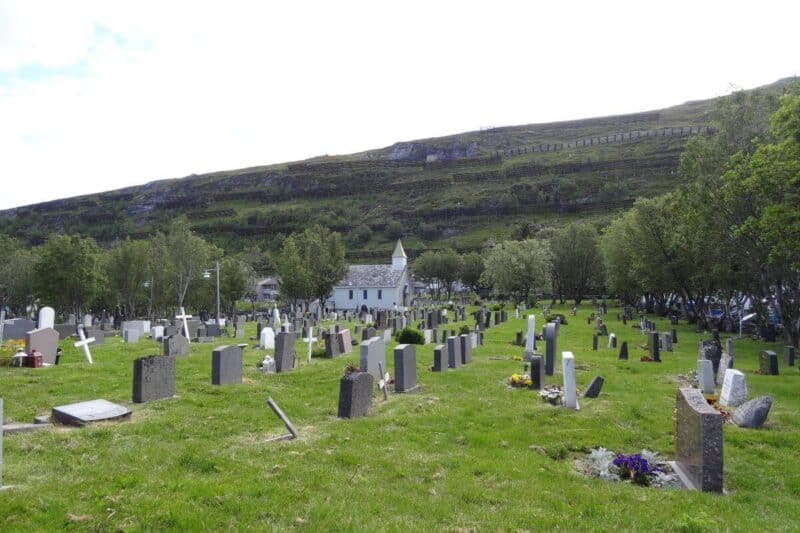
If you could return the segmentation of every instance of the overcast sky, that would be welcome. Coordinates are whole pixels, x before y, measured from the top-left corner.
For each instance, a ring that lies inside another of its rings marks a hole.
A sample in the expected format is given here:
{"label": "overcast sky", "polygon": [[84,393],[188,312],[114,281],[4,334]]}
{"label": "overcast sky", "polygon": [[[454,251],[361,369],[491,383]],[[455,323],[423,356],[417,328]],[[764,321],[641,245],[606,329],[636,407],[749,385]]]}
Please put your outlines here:
{"label": "overcast sky", "polygon": [[800,3],[792,1],[729,2],[633,2],[379,1],[275,2],[75,1],[0,0],[0,209],[197,173],[361,151],[411,139],[450,134],[492,126],[543,122],[649,110],[730,92],[731,84],[747,89],[800,73],[800,48],[797,37]]}

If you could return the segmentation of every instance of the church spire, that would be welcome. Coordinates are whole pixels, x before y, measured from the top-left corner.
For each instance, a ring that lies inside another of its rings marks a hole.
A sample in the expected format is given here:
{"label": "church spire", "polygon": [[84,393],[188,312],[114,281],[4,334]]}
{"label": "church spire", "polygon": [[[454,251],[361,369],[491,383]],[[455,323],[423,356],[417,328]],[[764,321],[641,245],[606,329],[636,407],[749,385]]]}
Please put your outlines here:
{"label": "church spire", "polygon": [[404,250],[400,239],[398,239],[396,246],[393,253],[392,260],[392,268],[395,270],[402,270],[406,268],[407,264],[407,256]]}

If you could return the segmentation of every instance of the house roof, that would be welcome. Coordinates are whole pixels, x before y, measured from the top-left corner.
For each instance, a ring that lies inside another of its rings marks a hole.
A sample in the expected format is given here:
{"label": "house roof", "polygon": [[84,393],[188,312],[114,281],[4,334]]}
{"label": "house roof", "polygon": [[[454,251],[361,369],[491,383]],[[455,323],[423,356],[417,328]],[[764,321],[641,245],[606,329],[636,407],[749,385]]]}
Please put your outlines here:
{"label": "house roof", "polygon": [[392,265],[350,265],[346,278],[340,282],[335,286],[339,288],[372,287],[397,287],[405,270],[397,270],[392,268]]}

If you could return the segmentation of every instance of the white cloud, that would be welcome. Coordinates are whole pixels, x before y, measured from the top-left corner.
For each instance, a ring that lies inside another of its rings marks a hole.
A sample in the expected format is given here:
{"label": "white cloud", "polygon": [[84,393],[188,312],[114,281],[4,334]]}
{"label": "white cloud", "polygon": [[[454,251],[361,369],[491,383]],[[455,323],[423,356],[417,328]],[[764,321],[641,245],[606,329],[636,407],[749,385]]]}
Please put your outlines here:
{"label": "white cloud", "polygon": [[[300,3],[94,2],[0,2],[0,130],[2,191],[0,208],[120,187],[149,180],[380,147],[401,140],[448,134],[493,125],[539,122],[645,110],[721,94],[731,81],[747,88],[799,73],[793,29],[797,8],[780,4],[780,16],[764,1],[756,11],[752,5],[673,2],[668,4],[620,3],[616,8],[589,2],[546,4],[507,2]],[[39,76],[19,75],[32,66],[39,68]]]}

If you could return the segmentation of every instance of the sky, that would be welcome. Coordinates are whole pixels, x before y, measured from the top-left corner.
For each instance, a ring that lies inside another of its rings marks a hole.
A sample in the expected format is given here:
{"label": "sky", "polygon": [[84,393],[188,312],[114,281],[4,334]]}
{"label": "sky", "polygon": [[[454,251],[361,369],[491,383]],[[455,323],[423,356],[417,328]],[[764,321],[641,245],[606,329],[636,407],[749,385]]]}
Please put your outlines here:
{"label": "sky", "polygon": [[536,123],[651,110],[728,93],[734,88],[750,88],[800,74],[796,24],[800,17],[800,2],[763,0],[759,2],[717,1],[624,2],[442,1],[258,1],[80,1],[0,0],[0,209],[207,172],[363,151],[403,141],[506,125]]}

